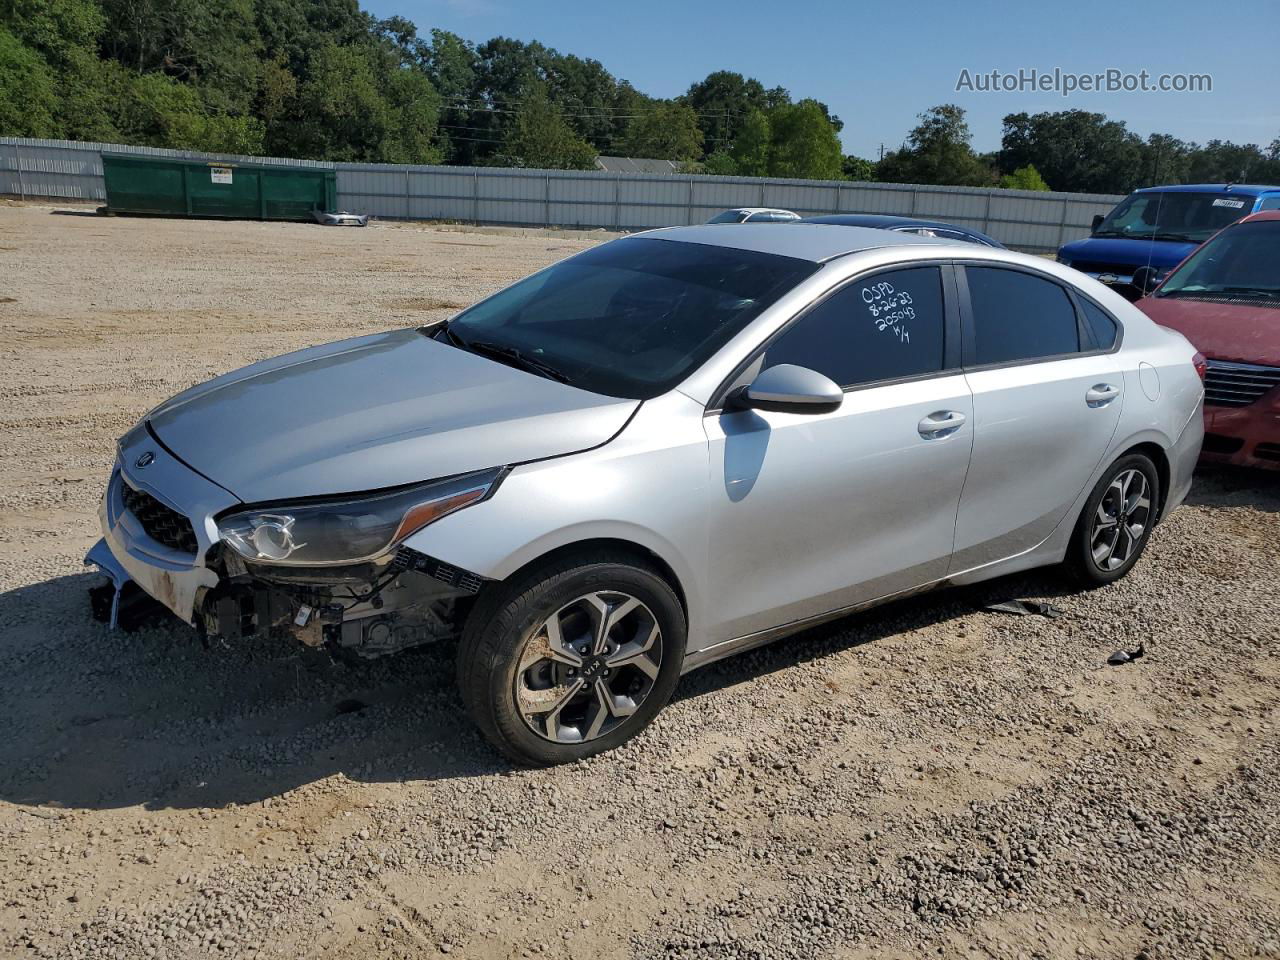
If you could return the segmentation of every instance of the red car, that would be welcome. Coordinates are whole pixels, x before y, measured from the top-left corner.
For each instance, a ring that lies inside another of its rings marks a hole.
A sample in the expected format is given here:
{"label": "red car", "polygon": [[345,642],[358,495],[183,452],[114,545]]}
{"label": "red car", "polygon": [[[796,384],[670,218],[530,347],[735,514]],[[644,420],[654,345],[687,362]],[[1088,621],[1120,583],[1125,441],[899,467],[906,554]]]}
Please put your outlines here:
{"label": "red car", "polygon": [[1208,359],[1205,374],[1205,433],[1202,456],[1206,460],[1280,470],[1280,210],[1253,214],[1223,229],[1194,251],[1147,297],[1135,304],[1158,324],[1180,331]]}

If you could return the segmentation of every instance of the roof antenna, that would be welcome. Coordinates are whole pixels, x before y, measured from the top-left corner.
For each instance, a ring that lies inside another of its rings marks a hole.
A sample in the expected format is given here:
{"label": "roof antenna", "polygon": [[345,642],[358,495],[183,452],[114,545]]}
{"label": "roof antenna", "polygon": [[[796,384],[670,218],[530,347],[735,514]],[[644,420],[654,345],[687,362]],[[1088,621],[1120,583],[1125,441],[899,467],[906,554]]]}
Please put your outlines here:
{"label": "roof antenna", "polygon": [[[1155,234],[1160,230],[1160,217],[1162,209],[1163,199],[1163,191],[1158,193],[1156,217],[1153,226],[1152,236],[1149,242],[1148,260],[1146,266],[1150,272],[1154,255]],[[1140,290],[1139,293],[1145,294],[1145,292]]]}

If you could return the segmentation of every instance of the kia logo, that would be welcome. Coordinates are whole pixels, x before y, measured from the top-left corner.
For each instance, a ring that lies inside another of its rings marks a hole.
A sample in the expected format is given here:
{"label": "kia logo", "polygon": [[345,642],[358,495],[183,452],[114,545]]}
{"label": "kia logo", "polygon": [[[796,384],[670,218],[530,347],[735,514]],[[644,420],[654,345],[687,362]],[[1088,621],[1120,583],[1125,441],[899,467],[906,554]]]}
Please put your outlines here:
{"label": "kia logo", "polygon": [[149,451],[142,454],[135,462],[135,467],[140,469],[145,468],[152,464],[155,459],[155,454]]}

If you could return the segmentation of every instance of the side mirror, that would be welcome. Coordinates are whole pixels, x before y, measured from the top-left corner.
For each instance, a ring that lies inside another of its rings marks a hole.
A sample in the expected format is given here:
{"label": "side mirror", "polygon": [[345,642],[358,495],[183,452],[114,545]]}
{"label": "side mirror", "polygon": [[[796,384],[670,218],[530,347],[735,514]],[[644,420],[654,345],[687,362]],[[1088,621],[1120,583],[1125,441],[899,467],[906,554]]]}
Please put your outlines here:
{"label": "side mirror", "polygon": [[1157,268],[1150,266],[1142,266],[1135,269],[1131,283],[1140,296],[1145,296],[1152,292],[1158,284]]}
{"label": "side mirror", "polygon": [[817,371],[791,364],[781,364],[768,368],[760,373],[753,382],[732,392],[725,406],[737,409],[752,409],[803,414],[825,413],[837,409],[843,401],[843,390],[829,378]]}
{"label": "side mirror", "polygon": [[1091,224],[1091,233],[1096,232],[1100,226],[1104,219],[1104,215],[1100,214],[1095,214],[1092,219]]}

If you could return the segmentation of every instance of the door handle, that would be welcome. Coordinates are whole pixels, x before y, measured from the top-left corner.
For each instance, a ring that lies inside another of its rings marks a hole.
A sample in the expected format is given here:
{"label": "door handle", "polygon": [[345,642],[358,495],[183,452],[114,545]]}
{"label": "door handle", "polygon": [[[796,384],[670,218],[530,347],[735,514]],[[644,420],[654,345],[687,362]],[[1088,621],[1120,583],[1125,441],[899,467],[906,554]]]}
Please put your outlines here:
{"label": "door handle", "polygon": [[956,432],[966,421],[965,415],[957,411],[943,411],[933,412],[918,423],[918,431],[921,436],[928,440],[944,438]]}
{"label": "door handle", "polygon": [[1086,393],[1086,402],[1089,407],[1096,408],[1105,406],[1118,397],[1120,393],[1119,388],[1107,383],[1099,383],[1090,388]]}

